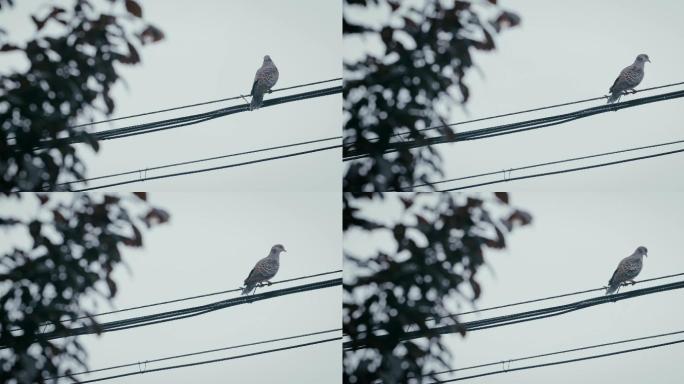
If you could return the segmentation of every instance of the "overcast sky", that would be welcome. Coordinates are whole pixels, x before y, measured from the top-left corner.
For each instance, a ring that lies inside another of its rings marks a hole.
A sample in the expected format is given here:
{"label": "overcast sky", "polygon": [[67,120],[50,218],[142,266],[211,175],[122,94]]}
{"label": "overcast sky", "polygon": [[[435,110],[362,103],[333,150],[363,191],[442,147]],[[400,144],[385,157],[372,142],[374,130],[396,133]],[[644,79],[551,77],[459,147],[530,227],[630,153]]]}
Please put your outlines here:
{"label": "overcast sky", "polygon": [[[471,96],[465,110],[456,105],[447,121],[455,123],[466,120],[605,95],[620,71],[632,63],[638,54],[647,53],[653,63],[646,63],[645,77],[640,87],[648,87],[684,81],[681,73],[684,53],[676,39],[684,33],[681,17],[684,12],[684,2],[663,0],[649,2],[610,0],[546,1],[521,0],[517,1],[498,1],[501,6],[516,12],[522,17],[522,25],[502,32],[497,38],[497,49],[490,53],[475,51],[473,59],[478,67],[468,72],[465,79],[470,88]],[[456,144],[444,144],[437,147],[444,158],[445,177],[437,177],[435,181],[580,156],[682,139],[681,130],[681,100],[671,100],[590,117],[540,130]],[[647,188],[655,190],[684,190],[684,179],[675,176],[684,166],[684,155],[676,154],[655,159],[568,174],[518,181],[486,187],[487,190],[620,190],[630,188]],[[456,127],[458,132],[569,112],[604,104],[604,100],[589,103]],[[512,177],[552,170],[605,162],[607,157],[575,163],[512,173]],[[682,148],[676,145],[610,157],[614,160]],[[501,174],[495,176],[440,185],[439,189],[503,178]],[[622,98],[626,100],[683,89],[679,86]],[[345,57],[357,57],[359,46],[345,43]],[[374,48],[373,40],[365,40],[369,48]]]}
{"label": "overcast sky", "polygon": [[[482,308],[605,286],[619,261],[632,253],[637,246],[646,246],[649,251],[641,275],[636,280],[684,272],[684,260],[681,256],[681,222],[684,212],[679,193],[545,193],[521,192],[511,194],[513,205],[528,210],[535,217],[532,225],[515,231],[507,240],[508,249],[502,252],[490,251],[485,254],[487,264],[477,275],[484,291],[476,304]],[[452,350],[454,368],[499,361],[630,338],[683,330],[684,310],[680,304],[682,291],[675,290],[594,307],[547,319],[471,332],[464,339],[459,335],[446,336],[447,344]],[[628,384],[649,382],[680,383],[684,378],[680,365],[684,354],[684,346],[678,345],[589,361],[503,374],[472,380],[468,382],[493,384],[514,382],[537,383],[568,383],[606,381]],[[354,235],[345,237],[345,247],[359,257],[375,247],[381,247],[388,251],[396,250],[391,235],[379,234],[370,238]],[[681,339],[681,335],[510,364],[510,368],[565,359]],[[593,293],[557,300],[464,316],[461,320],[468,321],[557,305],[600,295]],[[385,204],[377,204],[367,211],[373,216],[394,221],[398,216],[401,204],[395,199],[390,197]],[[445,379],[501,369],[499,365],[441,377]],[[626,288],[620,292],[678,280],[669,279]],[[347,267],[344,277],[351,278],[355,272]],[[463,310],[473,309],[466,305]]]}
{"label": "overcast sky", "polygon": [[[120,290],[114,302],[118,309],[240,287],[255,263],[268,254],[272,245],[281,242],[288,251],[281,255],[281,268],[274,281],[341,269],[341,204],[338,193],[152,193],[149,200],[171,212],[171,222],[147,232],[143,250],[125,249],[123,255],[132,272],[121,266],[114,275]],[[341,327],[341,288],[332,287],[234,307],[191,318],[82,338],[89,353],[90,368],[94,369],[174,355],[337,328]],[[129,377],[110,382],[142,383],[194,382],[203,383],[272,383],[278,377],[287,382],[307,383],[336,382],[341,376],[340,342],[329,343],[225,362]],[[334,337],[336,333],[322,335],[150,364],[151,368],[236,355]],[[110,321],[194,306],[234,297],[236,292],[213,297],[102,317],[101,321]],[[338,277],[337,274],[263,288],[262,292]],[[90,378],[136,371],[135,367],[98,373]],[[2,245],[24,240],[17,233],[8,240],[3,232]],[[1,206],[5,212],[21,210],[21,205]]]}
{"label": "overcast sky", "polygon": [[[341,5],[339,1],[299,0],[296,5],[278,0],[202,0],[187,4],[171,1],[143,1],[144,16],[164,31],[166,38],[159,43],[141,48],[142,65],[120,66],[119,71],[128,86],[118,83],[113,92],[117,107],[112,117],[123,116],[250,93],[256,70],[261,66],[264,55],[270,55],[279,70],[278,88],[341,77]],[[83,151],[90,177],[304,141],[340,136],[341,95],[337,94],[264,108],[254,112],[245,112],[182,128],[103,142],[100,152],[94,157],[89,149]],[[178,177],[123,186],[122,190],[269,190],[336,191],[341,188],[339,159],[340,150],[328,150],[308,155],[201,174]],[[19,2],[14,10],[0,12],[0,24],[16,39],[31,35],[34,27],[26,13],[35,10],[39,2]],[[150,172],[146,176],[217,166],[332,145],[336,140],[310,145]],[[238,100],[95,126],[98,131],[198,113],[244,103]],[[266,95],[267,99],[338,85],[341,81]],[[20,69],[25,61],[13,57],[1,63]],[[130,179],[129,175],[107,180],[111,182]]]}

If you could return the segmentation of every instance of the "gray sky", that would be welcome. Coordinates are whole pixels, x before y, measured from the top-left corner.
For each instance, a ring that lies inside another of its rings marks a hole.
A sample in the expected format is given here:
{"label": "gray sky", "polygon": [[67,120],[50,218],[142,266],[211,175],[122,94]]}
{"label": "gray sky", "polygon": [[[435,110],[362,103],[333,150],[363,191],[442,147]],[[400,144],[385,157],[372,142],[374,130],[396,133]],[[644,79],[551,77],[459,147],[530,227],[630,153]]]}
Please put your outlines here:
{"label": "gray sky", "polygon": [[[143,250],[125,249],[123,255],[133,274],[122,267],[115,272],[120,291],[114,301],[117,309],[240,287],[257,260],[267,255],[272,245],[282,243],[288,251],[281,255],[281,268],[274,281],[341,269],[341,204],[338,193],[256,193],[152,193],[149,200],[171,212],[171,222],[147,232]],[[341,326],[341,288],[333,287],[230,308],[192,318],[95,336],[81,337],[90,355],[91,369],[228,346],[337,328]],[[286,378],[287,382],[309,383],[334,382],[341,377],[341,355],[339,341],[226,362],[130,377],[110,382],[141,383],[194,382],[211,383],[239,382],[244,383],[272,383],[274,377]],[[150,368],[224,357],[333,337],[335,333],[220,352],[148,365]],[[238,296],[233,293],[103,317],[103,322],[199,305]],[[336,277],[340,274],[277,285],[260,291],[273,290]],[[6,211],[26,211],[19,204],[4,205]],[[92,377],[105,376],[137,369],[126,368],[118,371],[103,372]],[[22,240],[21,234],[15,234],[2,244]]]}
{"label": "gray sky", "polygon": [[[511,195],[514,206],[528,210],[535,217],[532,225],[514,232],[508,239],[508,249],[502,252],[490,251],[484,256],[488,265],[477,274],[484,290],[476,305],[482,308],[605,286],[618,262],[632,253],[637,246],[644,245],[650,251],[638,280],[676,273],[684,272],[684,260],[680,255],[681,220],[684,210],[678,193],[549,193],[519,192]],[[586,309],[552,318],[473,332],[462,338],[458,335],[447,336],[446,340],[453,353],[453,368],[503,360],[630,338],[683,330],[684,311],[679,304],[682,292],[675,290]],[[595,382],[597,377],[626,384],[656,381],[660,383],[680,383],[684,377],[679,365],[684,355],[682,344],[589,361],[491,376],[468,381],[475,383],[562,383]],[[681,339],[682,335],[510,364],[510,368],[565,359]],[[390,235],[363,237],[356,234],[344,237],[345,247],[358,255],[377,246],[389,251],[395,249]],[[568,303],[598,295],[586,294],[568,298],[465,316],[460,320],[467,321]],[[374,216],[394,220],[400,211],[397,199],[389,198],[387,204],[374,205],[368,212]],[[498,366],[466,371],[452,376],[444,375],[443,379],[502,369]],[[629,290],[678,280],[670,279],[626,288]],[[349,277],[356,272],[346,269],[345,276]]]}
{"label": "gray sky", "polygon": [[[120,83],[112,91],[117,105],[113,117],[123,116],[250,93],[255,71],[261,66],[264,55],[269,54],[281,73],[276,88],[341,77],[341,5],[339,1],[299,0],[296,5],[278,0],[204,0],[183,6],[174,1],[142,1],[145,18],[161,28],[167,37],[161,42],[141,49],[142,65],[121,66],[119,72],[128,84],[128,90]],[[88,176],[97,176],[256,149],[340,135],[341,95],[337,94],[265,108],[251,113],[245,112],[182,128],[104,142],[96,157],[89,149],[81,151],[89,168]],[[264,190],[339,191],[341,186],[338,149],[225,170],[122,186],[122,190],[208,191],[223,190]],[[15,38],[31,35],[33,25],[25,14],[36,9],[36,2],[23,2],[13,10],[0,12],[0,22]],[[146,176],[217,166],[336,144],[336,140],[310,145],[150,172]],[[104,130],[198,113],[244,103],[240,101],[231,101],[207,106],[98,125],[96,130]],[[337,85],[340,81],[266,95],[266,99]],[[24,61],[12,57],[1,62],[19,69]],[[108,181],[128,180],[128,175]]]}
{"label": "gray sky", "polygon": [[[679,17],[684,13],[684,2],[661,0],[647,2],[610,0],[553,1],[520,0],[499,2],[502,6],[517,12],[522,18],[522,24],[499,35],[497,39],[497,50],[491,53],[476,52],[473,59],[479,68],[466,73],[466,81],[472,93],[465,110],[456,105],[447,121],[455,122],[605,95],[622,68],[632,63],[638,54],[647,53],[653,62],[646,65],[642,88],[683,81],[681,71],[684,54],[675,41],[684,31]],[[676,140],[680,139],[681,100],[672,100],[595,116],[545,129],[476,141],[437,146],[444,157],[446,179],[586,155]],[[488,190],[618,190],[629,188],[647,188],[655,190],[680,190],[684,188],[684,179],[673,177],[684,165],[684,158],[681,154],[587,171],[512,182],[484,188]],[[589,103],[456,127],[458,132],[569,112],[600,105],[603,101]],[[608,157],[575,163],[511,173],[513,177],[544,171],[605,162]],[[610,157],[614,160],[682,148],[677,145]],[[624,97],[625,100],[678,90],[682,86]],[[359,45],[345,45],[345,57],[355,57]],[[461,181],[442,185],[440,189],[467,184]],[[503,178],[498,176],[470,181],[484,181]]]}

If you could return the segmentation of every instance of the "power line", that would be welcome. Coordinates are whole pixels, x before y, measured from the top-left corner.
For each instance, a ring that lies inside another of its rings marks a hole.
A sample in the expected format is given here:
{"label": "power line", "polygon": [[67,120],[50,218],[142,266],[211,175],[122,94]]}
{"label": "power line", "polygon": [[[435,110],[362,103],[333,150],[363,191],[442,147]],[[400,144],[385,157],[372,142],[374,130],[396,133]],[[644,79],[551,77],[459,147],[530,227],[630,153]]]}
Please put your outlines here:
{"label": "power line", "polygon": [[75,190],[74,192],[88,191],[93,190],[117,186],[139,182],[181,176],[206,172],[249,165],[264,162],[299,156],[323,151],[327,150],[340,148],[342,145],[333,145],[304,151],[254,160],[244,162],[225,165],[182,172],[167,174],[139,179],[133,179],[109,184]]}
{"label": "power line", "polygon": [[[236,292],[240,292],[243,288],[238,288],[236,289],[224,290],[176,299],[169,300],[131,307],[94,314],[78,317],[74,319],[65,319],[60,321],[60,323],[64,323],[73,322],[79,320],[130,311],[175,303],[213,296]],[[271,285],[275,285],[317,277],[343,272],[341,269],[332,271],[297,277],[273,282],[271,282]],[[9,330],[12,331],[22,330],[21,328],[16,328]],[[52,324],[48,322],[41,325],[42,326]]]}
{"label": "power line", "polygon": [[[191,104],[148,112],[131,115],[82,124],[71,127],[75,128],[87,126],[91,126],[99,124],[133,118],[183,109],[206,105],[221,102],[242,99],[246,96],[241,95],[220,99]],[[332,79],[308,83],[271,90],[272,93],[293,89],[315,85],[342,80],[342,78],[334,78]]]}
{"label": "power line", "polygon": [[[34,149],[46,148],[54,146],[56,144],[71,144],[90,141],[88,140],[108,140],[155,132],[187,126],[203,122],[233,114],[242,112],[249,111],[249,104],[242,104],[234,106],[197,114],[147,123],[118,128],[70,137],[45,140],[40,142]],[[336,94],[342,92],[342,86],[336,86],[272,99],[265,100],[261,108],[285,103]],[[10,147],[10,149],[15,148],[16,144]]]}
{"label": "power line", "polygon": [[[337,286],[342,284],[342,278],[336,278],[273,291],[263,292],[265,293],[244,296],[220,301],[213,303],[187,308],[131,318],[127,319],[92,325],[88,325],[76,328],[64,328],[39,335],[39,340],[41,341],[73,336],[96,333],[100,334],[106,332],[122,330],[183,319],[200,315],[226,308],[287,295],[315,290]],[[7,348],[7,344],[0,347],[0,349]]]}
{"label": "power line", "polygon": [[[589,98],[585,99],[562,103],[541,107],[524,110],[501,114],[480,118],[454,123],[444,125],[440,125],[419,129],[416,131],[421,132],[440,129],[446,127],[451,127],[489,120],[494,119],[522,114],[555,108],[572,105],[593,101],[606,99],[610,96],[601,96],[599,97]],[[637,90],[633,93],[638,93],[671,87],[680,85],[684,85],[684,82],[677,82],[679,83],[674,83]],[[402,137],[408,133],[398,133],[390,136],[393,137]],[[345,146],[353,146],[355,142],[345,144]]]}
{"label": "power line", "polygon": [[290,336],[243,344],[206,350],[201,351],[170,356],[148,360],[141,362],[128,363],[119,365],[73,373],[69,375],[65,375],[48,378],[45,380],[55,380],[61,378],[73,376],[93,373],[122,368],[134,366],[140,366],[140,364],[148,364],[175,359],[222,351],[276,342],[312,336],[334,332],[341,331],[341,327],[336,329],[333,329]]}
{"label": "power line", "polygon": [[[188,161],[174,163],[142,169],[111,174],[90,178],[82,179],[56,184],[55,187],[63,186],[80,183],[128,175],[133,174],[143,174],[149,171],[158,170],[173,167],[198,163],[221,159],[274,150],[316,143],[333,140],[338,140],[342,138],[340,135],[335,137],[332,137],[301,142],[290,144],[275,146],[253,150],[211,157]],[[54,190],[54,188],[47,187],[50,190]]]}
{"label": "power line", "polygon": [[655,154],[631,158],[615,161],[567,169],[556,171],[547,172],[528,175],[508,178],[505,180],[498,180],[474,184],[453,188],[443,190],[440,192],[453,191],[500,183],[503,182],[520,180],[567,173],[604,167],[619,164],[660,157],[684,152],[684,148],[678,150],[668,151]]}
{"label": "power line", "polygon": [[[441,316],[439,319],[448,318],[452,318],[463,315],[484,312],[499,309],[545,301],[588,293],[601,291],[605,291],[607,287],[599,287],[601,288],[596,288],[561,294],[535,299],[523,301],[480,309],[464,312],[452,315]],[[655,281],[680,276],[684,276],[684,273],[679,273],[675,274],[667,275],[637,281],[629,285],[634,285],[652,281]],[[433,318],[428,320],[435,320]]]}
{"label": "power line", "polygon": [[157,372],[167,370],[182,368],[219,362],[237,359],[259,355],[281,351],[298,348],[334,341],[342,339],[340,336],[335,338],[331,338],[305,343],[279,348],[272,349],[234,356],[232,356],[216,359],[201,361],[192,363],[182,364],[140,371],[136,371],[117,375],[110,376],[84,381],[80,381],[80,383],[90,383],[124,377],[147,373]]}
{"label": "power line", "polygon": [[[476,178],[504,173],[504,179],[499,181],[500,182],[510,181],[510,177],[505,177],[506,173],[510,174],[511,172],[536,168],[551,165],[561,164],[564,163],[611,155],[618,154],[647,149],[684,143],[684,140],[676,140],[678,141],[673,141],[650,145],[646,146],[636,147],[619,150],[608,152],[565,159],[525,166],[496,171],[483,173],[444,180],[430,183],[418,184],[411,187],[408,190],[419,187],[432,186],[445,183]],[[399,191],[406,190],[408,189],[399,189]]]}
{"label": "power line", "polygon": [[[531,299],[517,302],[489,307],[462,312],[455,314],[445,315],[437,317],[429,317],[424,320],[426,321],[438,321],[447,318],[455,319],[460,316],[471,314],[484,312],[517,306],[552,300],[560,298],[575,296],[583,294],[601,291],[605,291],[607,287],[604,286],[599,288],[594,288],[549,296],[535,299]],[[684,276],[684,272],[680,273],[670,274],[642,280],[634,281],[633,285],[675,277]],[[383,329],[380,327],[375,327],[371,330],[378,330]],[[628,284],[624,283],[623,286]]]}
{"label": "power line", "polygon": [[[660,292],[684,288],[684,281],[670,283],[617,294],[601,296],[567,304],[484,319],[414,331],[406,332],[395,337],[400,341],[451,333],[486,329],[557,316],[563,314],[594,306]],[[370,340],[377,342],[390,338],[389,334],[379,335],[371,334],[365,338],[344,342],[345,351],[366,348]]]}
{"label": "power line", "polygon": [[509,364],[515,362],[562,354],[603,347],[645,340],[684,333],[684,329],[679,331],[671,332],[635,338],[621,340],[617,341],[598,344],[588,346],[562,350],[554,352],[540,354],[505,360],[481,364],[448,370],[433,373],[430,375],[438,375],[479,368],[502,364]]}
{"label": "power line", "polygon": [[[384,154],[395,152],[401,149],[408,149],[451,142],[468,141],[516,133],[553,126],[595,115],[661,101],[684,97],[684,90],[645,97],[613,104],[608,104],[563,114],[534,119],[513,123],[495,126],[447,135],[438,136],[404,142],[397,142],[385,150]],[[369,153],[345,147],[344,156],[345,161],[353,160],[370,156]]]}
{"label": "power line", "polygon": [[684,339],[663,343],[628,349],[608,353],[593,355],[577,358],[552,362],[521,367],[503,370],[489,372],[446,380],[436,381],[430,384],[445,383],[481,377],[516,371],[532,369],[563,364],[588,360],[605,357],[617,355],[634,352],[642,350],[650,349],[678,344],[684,342]]}

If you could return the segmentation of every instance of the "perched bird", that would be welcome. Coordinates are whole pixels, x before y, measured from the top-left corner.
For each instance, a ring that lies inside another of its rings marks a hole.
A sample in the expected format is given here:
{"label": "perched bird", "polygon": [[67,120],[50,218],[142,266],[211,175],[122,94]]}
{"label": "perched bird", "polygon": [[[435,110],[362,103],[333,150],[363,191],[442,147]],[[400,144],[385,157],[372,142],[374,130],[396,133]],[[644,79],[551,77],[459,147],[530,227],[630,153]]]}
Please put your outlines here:
{"label": "perched bird", "polygon": [[269,280],[275,276],[279,269],[279,256],[281,252],[286,252],[285,248],[281,244],[277,244],[272,247],[268,256],[258,261],[244,282],[245,287],[242,291],[242,295],[248,294],[256,289],[256,287],[265,282],[269,285],[271,285]]}
{"label": "perched bird", "polygon": [[644,68],[645,62],[651,62],[647,54],[639,54],[633,64],[623,69],[611,87],[609,91],[611,94],[607,102],[608,104],[613,103],[618,101],[624,92],[629,90],[636,92],[634,88],[640,84],[644,76]]}
{"label": "perched bird", "polygon": [[265,93],[270,92],[272,87],[276,84],[279,76],[278,70],[271,59],[269,55],[264,56],[264,57],[262,66],[257,70],[251,92],[252,99],[250,105],[250,110],[258,109],[263,104],[263,97]]}
{"label": "perched bird", "polygon": [[607,288],[606,295],[614,293],[619,290],[619,288],[623,283],[628,282],[634,283],[633,279],[639,274],[642,269],[643,263],[643,256],[647,256],[647,248],[643,246],[639,246],[634,252],[633,254],[623,259],[619,264],[613,275],[609,281],[609,287]]}

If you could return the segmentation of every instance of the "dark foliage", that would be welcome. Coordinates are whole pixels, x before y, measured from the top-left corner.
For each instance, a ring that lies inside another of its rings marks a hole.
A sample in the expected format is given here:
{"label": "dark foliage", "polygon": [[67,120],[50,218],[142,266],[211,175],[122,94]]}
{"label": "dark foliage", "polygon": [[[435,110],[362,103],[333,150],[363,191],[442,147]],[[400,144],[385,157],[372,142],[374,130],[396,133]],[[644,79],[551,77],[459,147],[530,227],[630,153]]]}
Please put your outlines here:
{"label": "dark foliage", "polygon": [[[384,383],[402,383],[413,377],[417,383],[438,369],[448,367],[449,352],[439,334],[430,334],[429,327],[443,321],[458,325],[457,319],[448,316],[454,312],[454,303],[475,301],[480,295],[482,289],[476,278],[478,269],[485,263],[485,248],[500,249],[506,248],[506,235],[516,227],[527,225],[533,220],[528,212],[511,207],[507,193],[497,193],[491,198],[450,194],[391,194],[355,195],[348,193],[344,195],[343,216],[345,233],[359,231],[374,235],[391,234],[397,247],[388,253],[378,251],[364,256],[352,255],[345,249],[345,269],[349,269],[355,276],[344,280],[343,326],[345,334],[349,336],[352,345],[366,343],[368,348],[344,351],[344,383],[370,383],[379,380]],[[368,217],[362,208],[384,199],[400,199],[402,205],[400,219],[395,222]],[[427,339],[400,342],[399,337],[410,327],[426,332]]]}
{"label": "dark foliage", "polygon": [[37,200],[34,214],[29,219],[0,216],[0,230],[9,231],[26,230],[31,242],[27,247],[15,246],[0,258],[0,346],[6,347],[0,351],[0,383],[43,383],[45,378],[69,374],[69,367],[86,367],[86,352],[76,338],[45,340],[43,331],[60,331],[68,327],[98,324],[91,312],[82,306],[85,299],[93,299],[97,296],[111,299],[117,293],[117,286],[111,274],[122,261],[121,251],[123,247],[139,247],[143,245],[142,226],[149,227],[168,221],[169,214],[148,204],[144,193],[136,193],[135,196],[73,194],[74,195],[32,194],[15,195],[6,199]]}
{"label": "dark foliage", "polygon": [[[142,8],[135,0],[74,0],[72,9],[57,6],[43,7],[30,18],[36,29],[36,37],[22,44],[10,42],[6,31],[0,30],[0,54],[19,54],[25,56],[29,69],[15,73],[0,73],[0,191],[38,191],[57,183],[58,178],[83,178],[86,170],[73,146],[54,139],[67,136],[83,138],[97,152],[98,142],[89,135],[84,127],[75,126],[76,118],[86,116],[92,119],[95,113],[111,114],[116,106],[109,92],[119,78],[115,64],[137,64],[141,59],[133,40],[143,44],[161,40],[164,36],[159,29],[142,21]],[[114,13],[99,12],[94,4],[100,2]],[[14,3],[10,0],[0,0],[0,9],[4,10]],[[48,149],[35,150],[38,142],[49,142]],[[60,34],[53,33],[56,28]]]}
{"label": "dark foliage", "polygon": [[[467,102],[470,92],[465,80],[466,73],[473,65],[473,50],[487,51],[495,49],[494,37],[503,27],[516,25],[521,21],[517,15],[500,9],[494,0],[485,2],[425,0],[422,8],[407,6],[396,0],[345,0],[344,30],[345,40],[362,38],[364,42],[380,42],[384,51],[379,57],[369,53],[354,62],[345,61],[344,119],[345,153],[352,151],[370,154],[370,158],[348,161],[344,179],[344,190],[349,191],[379,191],[396,190],[427,182],[430,176],[442,175],[440,155],[433,147],[427,146],[412,150],[402,149],[392,154],[382,154],[399,140],[414,140],[419,142],[435,132],[450,137],[453,133],[444,120],[451,106]],[[357,23],[350,16],[372,12],[377,13],[378,6],[389,15],[380,26]],[[480,15],[484,13],[494,14],[486,22]],[[442,127],[433,131],[419,131],[429,127]]]}

